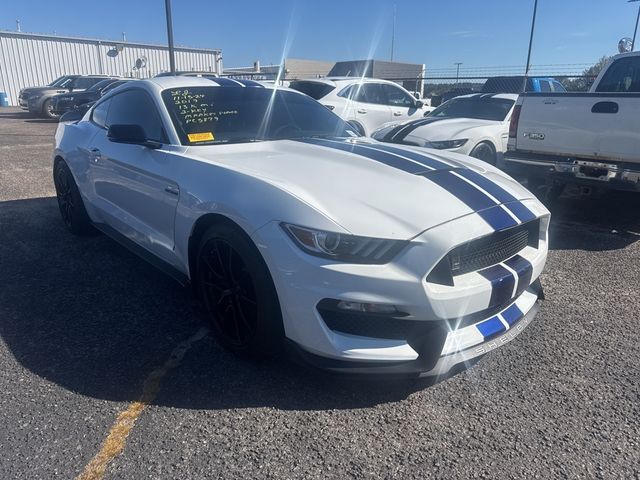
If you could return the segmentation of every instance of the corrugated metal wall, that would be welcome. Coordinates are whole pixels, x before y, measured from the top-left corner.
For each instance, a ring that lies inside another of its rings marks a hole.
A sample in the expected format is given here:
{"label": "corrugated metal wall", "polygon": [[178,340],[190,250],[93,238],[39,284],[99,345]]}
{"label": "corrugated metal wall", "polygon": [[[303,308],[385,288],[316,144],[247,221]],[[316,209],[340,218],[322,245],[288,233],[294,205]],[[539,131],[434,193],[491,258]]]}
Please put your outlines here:
{"label": "corrugated metal wall", "polygon": [[[10,105],[17,105],[18,93],[24,87],[45,85],[65,74],[100,74],[146,78],[169,69],[168,49],[162,46],[90,39],[82,39],[0,31],[0,92],[7,93]],[[209,71],[219,73],[222,69],[220,51],[211,49],[195,49],[176,47],[176,69]],[[146,67],[139,70],[135,69],[136,59],[146,57]],[[120,44],[122,48],[115,58],[106,54]]]}

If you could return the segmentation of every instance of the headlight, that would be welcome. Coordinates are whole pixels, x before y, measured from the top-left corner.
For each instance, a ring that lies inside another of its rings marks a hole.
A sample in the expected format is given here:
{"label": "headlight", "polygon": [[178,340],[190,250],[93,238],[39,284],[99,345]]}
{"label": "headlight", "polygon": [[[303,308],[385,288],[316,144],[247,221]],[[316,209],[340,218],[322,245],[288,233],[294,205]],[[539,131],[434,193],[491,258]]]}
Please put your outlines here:
{"label": "headlight", "polygon": [[409,242],[395,240],[374,238],[357,236],[319,230],[284,223],[280,225],[297,245],[308,254],[336,261],[348,263],[377,264],[387,263]]}
{"label": "headlight", "polygon": [[455,139],[457,140],[439,141],[432,141],[425,143],[425,147],[437,149],[451,149],[458,148],[464,145],[469,139]]}

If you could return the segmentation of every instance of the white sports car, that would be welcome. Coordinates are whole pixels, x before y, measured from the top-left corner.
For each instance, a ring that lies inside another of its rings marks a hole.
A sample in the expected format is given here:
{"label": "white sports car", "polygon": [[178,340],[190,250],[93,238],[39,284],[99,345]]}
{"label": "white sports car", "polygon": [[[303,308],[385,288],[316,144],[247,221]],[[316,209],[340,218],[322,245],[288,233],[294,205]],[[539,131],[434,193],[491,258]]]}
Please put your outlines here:
{"label": "white sports car", "polygon": [[356,136],[342,119],[309,97],[293,90],[270,88],[249,80],[163,77],[124,84],[101,99],[77,122],[58,125],[52,166],[60,211],[66,226],[76,235],[96,227],[184,283],[191,283],[204,304],[220,344],[240,354],[275,354],[288,346],[311,363],[336,371],[435,375],[500,346],[520,333],[535,315],[541,288],[538,279],[546,260],[549,213],[534,196],[502,172],[470,157],[410,147],[393,146]]}
{"label": "white sports car", "polygon": [[372,137],[380,141],[439,149],[472,156],[495,166],[498,156],[506,151],[511,114],[518,96],[517,94],[472,94],[457,97],[446,102],[435,109],[424,118],[403,122],[390,122],[372,133]]}

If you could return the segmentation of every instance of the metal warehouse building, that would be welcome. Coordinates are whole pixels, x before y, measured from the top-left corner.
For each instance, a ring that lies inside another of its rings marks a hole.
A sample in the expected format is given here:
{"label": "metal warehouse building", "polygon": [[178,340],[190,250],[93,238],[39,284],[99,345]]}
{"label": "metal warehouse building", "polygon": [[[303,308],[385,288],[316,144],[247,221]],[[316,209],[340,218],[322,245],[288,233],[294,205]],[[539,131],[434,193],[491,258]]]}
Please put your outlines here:
{"label": "metal warehouse building", "polygon": [[[78,38],[5,31],[0,31],[0,91],[8,94],[9,105],[17,105],[19,90],[25,87],[46,85],[64,74],[100,74],[144,78],[169,70],[169,58],[167,46],[119,41]],[[222,73],[222,54],[220,50],[176,47],[175,51],[176,69],[206,71]]]}

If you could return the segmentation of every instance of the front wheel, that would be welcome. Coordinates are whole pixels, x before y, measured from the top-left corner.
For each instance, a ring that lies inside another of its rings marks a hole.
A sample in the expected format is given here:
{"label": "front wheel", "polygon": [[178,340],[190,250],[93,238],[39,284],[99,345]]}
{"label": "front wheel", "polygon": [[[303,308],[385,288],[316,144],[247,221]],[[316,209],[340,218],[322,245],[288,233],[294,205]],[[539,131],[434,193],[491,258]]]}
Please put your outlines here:
{"label": "front wheel", "polygon": [[269,270],[253,242],[239,228],[224,224],[217,224],[210,227],[201,238],[197,259],[197,287],[217,340],[225,348],[239,355],[252,357],[273,356],[281,352],[284,335],[280,307],[276,291]]}
{"label": "front wheel", "polygon": [[482,142],[475,146],[469,155],[473,157],[486,162],[492,165],[496,165],[496,152],[492,145],[486,142]]}
{"label": "front wheel", "polygon": [[43,104],[42,113],[43,117],[50,119],[56,119],[60,116],[56,114],[53,109],[52,99],[47,99]]}

